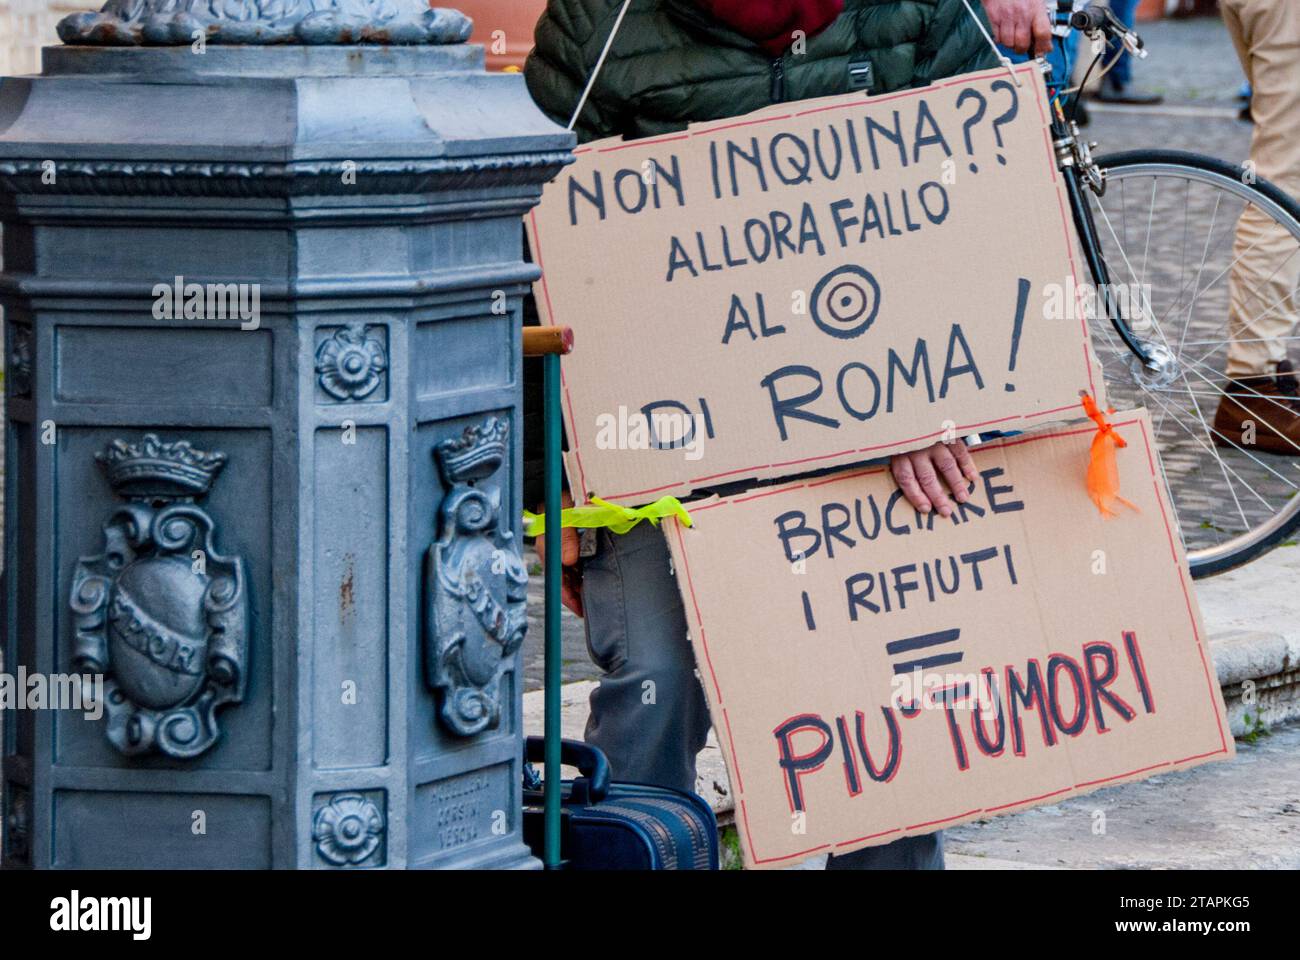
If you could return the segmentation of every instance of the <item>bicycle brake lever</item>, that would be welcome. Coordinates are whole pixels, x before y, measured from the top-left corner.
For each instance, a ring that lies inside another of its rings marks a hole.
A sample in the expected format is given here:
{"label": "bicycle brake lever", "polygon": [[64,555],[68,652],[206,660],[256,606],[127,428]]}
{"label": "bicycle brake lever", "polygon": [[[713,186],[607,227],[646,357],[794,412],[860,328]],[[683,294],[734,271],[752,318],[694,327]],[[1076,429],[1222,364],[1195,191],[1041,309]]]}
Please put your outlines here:
{"label": "bicycle brake lever", "polygon": [[1143,60],[1148,56],[1144,43],[1140,36],[1119,19],[1108,7],[1103,7],[1104,16],[1112,31],[1118,35],[1122,44],[1129,53]]}

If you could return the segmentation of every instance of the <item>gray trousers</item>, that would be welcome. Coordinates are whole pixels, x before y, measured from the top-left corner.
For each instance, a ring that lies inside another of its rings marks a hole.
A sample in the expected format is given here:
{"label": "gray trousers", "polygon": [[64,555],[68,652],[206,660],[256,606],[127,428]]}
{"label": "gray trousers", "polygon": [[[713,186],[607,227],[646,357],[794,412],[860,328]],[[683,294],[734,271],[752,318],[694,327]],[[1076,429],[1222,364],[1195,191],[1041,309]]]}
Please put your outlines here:
{"label": "gray trousers", "polygon": [[[697,755],[704,746],[711,723],[688,637],[685,613],[671,567],[667,545],[661,530],[644,521],[625,535],[616,535],[603,528],[595,532],[594,553],[584,558],[583,591],[588,653],[605,674],[590,697],[590,714],[584,738],[607,754],[615,779],[663,786],[689,792],[695,789]],[[943,869],[942,833],[913,837],[831,858],[827,869]]]}

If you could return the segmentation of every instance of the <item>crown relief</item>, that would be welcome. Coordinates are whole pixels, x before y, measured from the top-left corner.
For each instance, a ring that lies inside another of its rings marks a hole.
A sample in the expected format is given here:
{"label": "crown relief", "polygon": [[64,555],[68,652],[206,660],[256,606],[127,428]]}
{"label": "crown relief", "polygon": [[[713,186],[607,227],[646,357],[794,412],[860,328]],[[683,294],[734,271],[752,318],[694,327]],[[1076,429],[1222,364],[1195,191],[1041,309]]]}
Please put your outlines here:
{"label": "crown relief", "polygon": [[202,497],[208,493],[215,478],[227,461],[225,453],[201,451],[185,440],[166,442],[153,433],[145,435],[137,444],[115,439],[95,457],[116,492],[127,498],[141,499],[155,497],[169,499]]}
{"label": "crown relief", "polygon": [[460,437],[441,441],[436,447],[435,456],[448,483],[464,482],[487,478],[495,472],[504,460],[506,453],[506,441],[508,434],[508,423],[503,418],[491,417],[481,423],[467,427]]}

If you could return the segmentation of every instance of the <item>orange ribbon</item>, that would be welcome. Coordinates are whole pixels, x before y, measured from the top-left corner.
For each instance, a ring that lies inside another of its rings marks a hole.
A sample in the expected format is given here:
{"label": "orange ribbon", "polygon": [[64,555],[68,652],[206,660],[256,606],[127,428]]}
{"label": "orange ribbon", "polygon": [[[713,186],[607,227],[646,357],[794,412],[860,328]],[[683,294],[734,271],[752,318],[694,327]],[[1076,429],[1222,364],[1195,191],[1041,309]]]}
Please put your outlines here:
{"label": "orange ribbon", "polygon": [[[1104,516],[1119,516],[1113,505],[1120,503],[1138,512],[1137,506],[1119,495],[1119,478],[1115,450],[1127,446],[1126,441],[1115,432],[1114,427],[1098,407],[1093,397],[1084,393],[1081,403],[1086,414],[1097,426],[1097,432],[1091,443],[1089,462],[1086,475],[1086,488],[1090,497]],[[1106,411],[1112,414],[1116,411],[1111,408]]]}

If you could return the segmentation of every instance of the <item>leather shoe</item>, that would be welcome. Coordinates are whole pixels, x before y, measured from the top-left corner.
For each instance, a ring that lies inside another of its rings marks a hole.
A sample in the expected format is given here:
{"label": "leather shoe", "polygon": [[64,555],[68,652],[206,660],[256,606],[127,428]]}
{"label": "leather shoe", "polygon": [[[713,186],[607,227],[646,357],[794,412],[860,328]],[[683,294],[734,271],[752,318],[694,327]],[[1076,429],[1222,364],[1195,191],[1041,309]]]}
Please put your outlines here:
{"label": "leather shoe", "polygon": [[1216,446],[1288,456],[1300,456],[1300,386],[1290,361],[1280,361],[1275,375],[1262,375],[1229,380],[1226,389],[1226,395],[1221,398],[1213,423],[1213,439]]}
{"label": "leather shoe", "polygon": [[1096,100],[1104,103],[1149,106],[1163,102],[1162,95],[1139,89],[1128,85],[1120,86],[1103,81],[1102,85],[1095,95]]}

